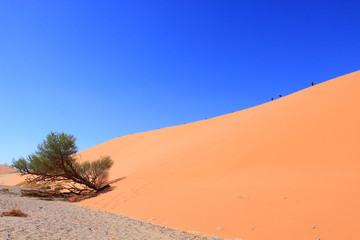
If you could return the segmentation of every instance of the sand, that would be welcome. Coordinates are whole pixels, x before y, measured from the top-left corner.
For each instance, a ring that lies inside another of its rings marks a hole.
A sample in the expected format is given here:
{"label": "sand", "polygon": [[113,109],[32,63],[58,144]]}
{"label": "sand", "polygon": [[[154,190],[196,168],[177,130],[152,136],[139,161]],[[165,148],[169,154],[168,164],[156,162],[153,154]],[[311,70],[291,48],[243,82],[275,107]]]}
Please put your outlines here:
{"label": "sand", "polygon": [[100,196],[80,202],[81,205],[116,213],[120,213],[135,218],[181,229],[187,229],[221,237],[255,240],[270,239],[360,239],[360,233],[357,229],[360,223],[360,194],[357,190],[360,184],[360,113],[359,109],[360,97],[360,72],[356,72],[313,86],[290,95],[255,107],[210,119],[182,125],[120,137],[86,150],[79,153],[82,159],[94,159],[107,154],[116,162],[110,172],[110,179],[126,178],[114,184],[114,190]]}
{"label": "sand", "polygon": [[17,170],[7,166],[0,164],[0,175],[7,174],[15,173]]}
{"label": "sand", "polygon": [[[31,239],[35,240],[42,239],[62,239],[66,240],[75,239],[96,239],[103,240],[107,239],[112,240],[122,239],[137,240],[143,239],[174,240],[220,240],[219,238],[198,236],[192,233],[176,230],[153,224],[139,221],[123,216],[93,209],[87,208],[61,201],[51,201],[20,197],[20,188],[0,185],[0,213],[4,212],[8,212],[15,207],[28,215],[28,217],[0,217],[0,239]],[[2,191],[3,187],[11,191]]]}

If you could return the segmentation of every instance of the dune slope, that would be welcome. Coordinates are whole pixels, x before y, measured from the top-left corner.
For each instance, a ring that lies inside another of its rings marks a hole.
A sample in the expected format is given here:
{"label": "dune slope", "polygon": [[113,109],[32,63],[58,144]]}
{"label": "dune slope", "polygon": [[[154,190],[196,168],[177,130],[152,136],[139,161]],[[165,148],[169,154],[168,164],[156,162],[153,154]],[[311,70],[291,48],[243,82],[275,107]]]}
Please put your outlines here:
{"label": "dune slope", "polygon": [[272,102],[241,111],[211,119],[173,127],[121,137],[81,152],[82,159],[95,158],[101,155],[110,155],[115,162],[110,178],[127,177],[115,184],[115,190],[80,203],[84,205],[122,214],[179,228],[193,230],[228,238],[260,239],[360,239],[360,233],[357,229],[360,223],[360,192],[357,188],[360,184],[360,113],[359,109],[360,97],[360,72],[355,72],[300,91]]}
{"label": "dune slope", "polygon": [[269,239],[360,239],[360,233],[357,229],[360,223],[360,174],[360,113],[359,109],[360,97],[360,72],[355,72],[314,86],[265,104],[230,114],[188,124],[120,137],[81,152],[82,159],[93,159],[106,155],[111,156],[115,163],[110,172],[111,179],[126,178],[113,184],[114,190],[84,201],[80,204],[177,228],[197,231],[222,237],[254,240]]}
{"label": "dune slope", "polygon": [[115,162],[110,178],[127,177],[115,184],[115,190],[92,199],[85,200],[81,204],[146,220],[152,220],[160,224],[212,234],[222,237],[252,239],[360,239],[360,233],[357,229],[360,223],[360,192],[357,188],[360,184],[360,113],[359,109],[360,97],[360,72],[355,72],[300,91],[272,102],[241,111],[211,119],[173,127],[121,137],[81,152],[82,159],[92,159],[102,155],[110,155]]}
{"label": "dune slope", "polygon": [[16,169],[0,164],[0,175],[4,174],[8,174],[15,173],[16,171]]}

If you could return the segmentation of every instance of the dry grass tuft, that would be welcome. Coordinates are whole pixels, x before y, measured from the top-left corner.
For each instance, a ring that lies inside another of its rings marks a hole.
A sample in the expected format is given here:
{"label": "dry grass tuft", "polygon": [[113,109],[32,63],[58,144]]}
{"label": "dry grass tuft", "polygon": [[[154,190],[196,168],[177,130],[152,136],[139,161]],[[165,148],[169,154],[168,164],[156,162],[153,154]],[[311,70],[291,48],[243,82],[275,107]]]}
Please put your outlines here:
{"label": "dry grass tuft", "polygon": [[10,212],[2,212],[0,216],[2,217],[5,216],[9,216],[24,217],[28,217],[28,214],[23,213],[21,210],[17,209],[16,208],[15,206]]}
{"label": "dry grass tuft", "polygon": [[9,192],[11,190],[7,188],[2,188],[2,191],[7,192]]}

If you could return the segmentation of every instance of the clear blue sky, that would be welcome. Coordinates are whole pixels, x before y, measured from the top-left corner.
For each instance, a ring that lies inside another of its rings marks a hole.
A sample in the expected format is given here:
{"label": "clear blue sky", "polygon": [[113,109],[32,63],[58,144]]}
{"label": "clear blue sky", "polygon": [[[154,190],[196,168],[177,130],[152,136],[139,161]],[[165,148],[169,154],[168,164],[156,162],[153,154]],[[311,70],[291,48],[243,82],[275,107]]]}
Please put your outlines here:
{"label": "clear blue sky", "polygon": [[360,69],[360,1],[261,1],[257,0],[217,1],[206,0],[150,1],[94,1],[0,0],[0,163],[10,163],[12,158],[17,158],[31,153],[50,131],[63,131],[76,135],[80,151],[120,136],[199,120],[220,115],[265,103],[279,94],[286,95],[310,86],[311,82],[319,83]]}

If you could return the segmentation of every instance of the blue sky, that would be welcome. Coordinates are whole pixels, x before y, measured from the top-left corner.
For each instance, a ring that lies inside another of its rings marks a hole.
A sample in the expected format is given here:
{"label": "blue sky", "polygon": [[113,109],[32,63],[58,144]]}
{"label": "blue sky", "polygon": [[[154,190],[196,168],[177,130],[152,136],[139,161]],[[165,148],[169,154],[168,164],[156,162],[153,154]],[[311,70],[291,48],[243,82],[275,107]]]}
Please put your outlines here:
{"label": "blue sky", "polygon": [[0,163],[10,163],[12,158],[30,155],[50,131],[63,131],[77,136],[80,151],[120,136],[209,118],[261,104],[280,94],[286,95],[310,86],[311,81],[318,83],[358,70],[360,61],[360,1],[269,1],[250,0],[238,1],[185,1],[130,0],[126,1],[72,1],[0,0]]}

